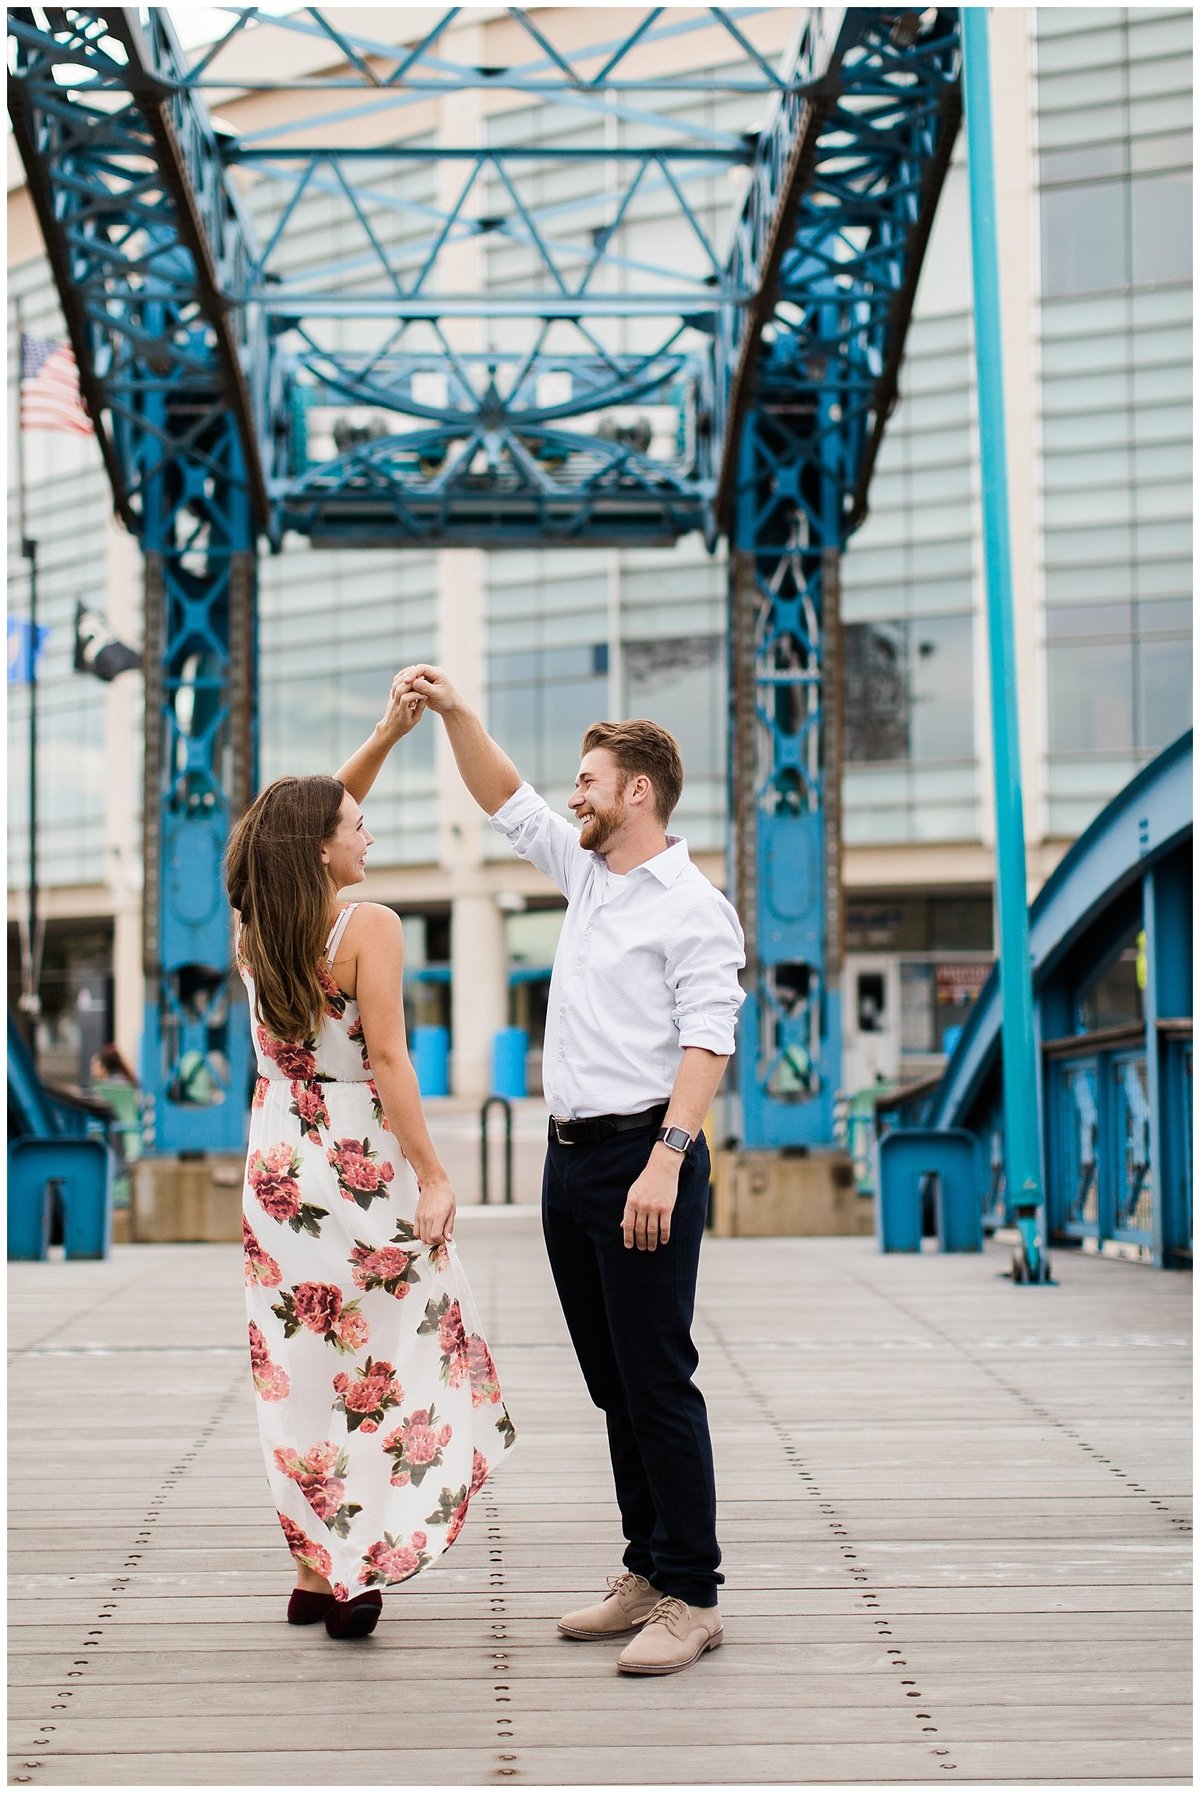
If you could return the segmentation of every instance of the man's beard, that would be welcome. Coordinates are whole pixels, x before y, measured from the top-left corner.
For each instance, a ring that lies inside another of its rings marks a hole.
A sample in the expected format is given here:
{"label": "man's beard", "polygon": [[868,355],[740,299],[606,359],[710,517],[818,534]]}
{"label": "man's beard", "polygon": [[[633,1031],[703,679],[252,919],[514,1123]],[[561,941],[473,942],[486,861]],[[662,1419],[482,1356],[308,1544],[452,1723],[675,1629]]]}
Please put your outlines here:
{"label": "man's beard", "polygon": [[600,853],[606,851],[625,820],[625,808],[624,803],[606,810],[594,809],[592,814],[582,826],[579,843],[587,850]]}

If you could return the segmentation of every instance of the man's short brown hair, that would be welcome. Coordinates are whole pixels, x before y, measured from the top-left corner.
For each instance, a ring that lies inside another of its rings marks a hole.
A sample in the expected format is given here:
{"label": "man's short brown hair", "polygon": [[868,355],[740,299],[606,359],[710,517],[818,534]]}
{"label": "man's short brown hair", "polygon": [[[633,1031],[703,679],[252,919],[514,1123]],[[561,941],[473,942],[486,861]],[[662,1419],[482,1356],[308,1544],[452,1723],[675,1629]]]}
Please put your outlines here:
{"label": "man's short brown hair", "polygon": [[649,779],[653,788],[656,814],[665,828],[679,801],[684,781],[683,767],[677,741],[667,730],[650,720],[639,719],[622,722],[598,722],[591,725],[583,737],[581,754],[585,755],[593,749],[603,748],[609,751],[626,780],[642,774]]}

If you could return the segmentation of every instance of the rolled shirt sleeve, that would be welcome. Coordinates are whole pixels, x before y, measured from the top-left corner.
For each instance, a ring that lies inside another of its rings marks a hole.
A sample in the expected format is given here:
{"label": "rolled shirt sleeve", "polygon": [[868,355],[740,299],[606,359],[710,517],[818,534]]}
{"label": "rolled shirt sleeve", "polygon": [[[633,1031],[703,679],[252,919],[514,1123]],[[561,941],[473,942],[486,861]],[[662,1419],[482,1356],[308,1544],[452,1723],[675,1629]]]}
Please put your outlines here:
{"label": "rolled shirt sleeve", "polygon": [[534,865],[552,880],[569,900],[580,878],[586,874],[588,856],[580,846],[578,832],[566,818],[555,813],[541,796],[526,781],[489,820],[492,827],[504,836],[517,854]]}
{"label": "rolled shirt sleeve", "polygon": [[744,934],[734,908],[718,891],[712,889],[681,918],[666,945],[666,980],[674,996],[674,1019],[681,1047],[698,1046],[723,1057],[734,1052],[736,1019],[745,996],[737,977],[745,962]]}

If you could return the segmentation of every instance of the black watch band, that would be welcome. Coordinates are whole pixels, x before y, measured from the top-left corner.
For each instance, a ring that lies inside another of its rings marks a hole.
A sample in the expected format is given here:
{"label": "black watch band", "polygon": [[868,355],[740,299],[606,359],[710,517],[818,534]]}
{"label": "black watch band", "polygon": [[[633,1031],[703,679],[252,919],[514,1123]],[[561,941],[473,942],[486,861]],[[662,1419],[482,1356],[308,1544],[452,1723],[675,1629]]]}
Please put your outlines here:
{"label": "black watch band", "polygon": [[670,1149],[684,1156],[690,1149],[693,1143],[693,1137],[682,1128],[677,1126],[664,1126],[659,1129],[656,1136],[656,1143],[662,1142]]}

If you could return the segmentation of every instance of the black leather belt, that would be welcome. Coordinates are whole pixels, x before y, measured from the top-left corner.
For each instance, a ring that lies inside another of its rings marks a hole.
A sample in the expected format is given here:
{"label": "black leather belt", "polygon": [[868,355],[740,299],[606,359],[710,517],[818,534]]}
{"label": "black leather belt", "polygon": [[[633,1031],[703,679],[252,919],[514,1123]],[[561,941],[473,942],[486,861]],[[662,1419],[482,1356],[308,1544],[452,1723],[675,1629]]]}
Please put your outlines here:
{"label": "black leather belt", "polygon": [[596,1143],[615,1134],[627,1131],[657,1129],[662,1123],[667,1111],[667,1103],[662,1103],[641,1113],[628,1115],[608,1115],[575,1120],[562,1120],[552,1116],[549,1123],[549,1140],[564,1146]]}

